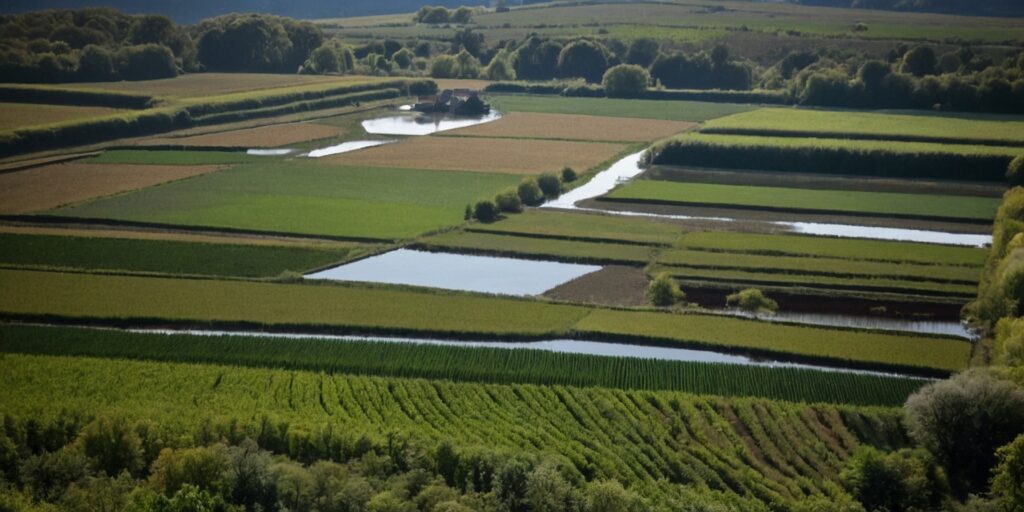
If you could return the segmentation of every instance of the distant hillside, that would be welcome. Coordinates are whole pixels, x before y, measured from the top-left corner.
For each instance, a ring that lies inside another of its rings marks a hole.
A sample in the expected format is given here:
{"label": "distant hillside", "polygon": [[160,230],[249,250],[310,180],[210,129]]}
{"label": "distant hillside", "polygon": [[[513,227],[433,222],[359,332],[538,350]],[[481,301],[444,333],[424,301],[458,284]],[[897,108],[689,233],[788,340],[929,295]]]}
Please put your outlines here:
{"label": "distant hillside", "polygon": [[[448,7],[456,7],[462,5],[488,5],[490,0],[5,0],[0,3],[0,13],[16,13],[56,8],[113,7],[130,14],[166,14],[177,22],[191,24],[207,18],[231,12],[257,12],[308,19],[358,16],[414,12],[424,5],[442,5]],[[514,4],[519,2],[509,1]]]}
{"label": "distant hillside", "polygon": [[791,3],[806,5],[835,7],[927,12],[975,16],[1024,16],[1024,1],[1020,0],[787,0]]}

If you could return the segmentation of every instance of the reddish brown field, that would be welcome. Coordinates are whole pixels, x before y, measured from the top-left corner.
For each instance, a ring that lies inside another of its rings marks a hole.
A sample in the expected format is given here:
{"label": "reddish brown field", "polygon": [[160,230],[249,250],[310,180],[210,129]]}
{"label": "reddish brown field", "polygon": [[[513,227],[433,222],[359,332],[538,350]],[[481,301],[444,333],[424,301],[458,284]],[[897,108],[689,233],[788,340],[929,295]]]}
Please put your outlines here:
{"label": "reddish brown field", "polygon": [[461,137],[444,137],[429,136],[406,139],[399,142],[320,159],[335,164],[378,167],[469,171],[520,174],[536,174],[546,171],[556,171],[568,166],[582,172],[608,160],[624,149],[625,145],[604,143],[517,139],[496,139]]}
{"label": "reddish brown field", "polygon": [[37,235],[146,240],[163,240],[223,244],[286,247],[311,247],[321,249],[348,248],[360,247],[362,245],[352,242],[303,238],[290,238],[262,235],[240,235],[196,233],[173,230],[127,228],[123,229],[78,227],[61,227],[30,225],[0,225],[0,233]]}
{"label": "reddish brown field", "polygon": [[694,127],[695,123],[673,121],[562,114],[511,112],[496,121],[448,132],[447,135],[453,135],[483,137],[499,137],[604,141],[643,142],[652,141],[685,131]]}
{"label": "reddish brown field", "polygon": [[230,131],[226,132],[182,137],[169,137],[148,139],[142,142],[143,145],[176,145],[210,147],[227,147],[268,148],[339,136],[341,128],[326,125],[310,123],[296,123],[294,124],[274,125]]}
{"label": "reddish brown field", "polygon": [[65,163],[0,174],[0,214],[15,214],[41,211],[96,198],[216,171],[223,167],[212,165],[187,166],[123,165],[104,165],[73,163]]}
{"label": "reddish brown field", "polygon": [[648,281],[643,269],[636,267],[617,266],[613,265],[583,276],[563,284],[544,293],[544,296],[557,300],[572,302],[624,307],[633,307],[642,306],[647,304],[645,293]]}

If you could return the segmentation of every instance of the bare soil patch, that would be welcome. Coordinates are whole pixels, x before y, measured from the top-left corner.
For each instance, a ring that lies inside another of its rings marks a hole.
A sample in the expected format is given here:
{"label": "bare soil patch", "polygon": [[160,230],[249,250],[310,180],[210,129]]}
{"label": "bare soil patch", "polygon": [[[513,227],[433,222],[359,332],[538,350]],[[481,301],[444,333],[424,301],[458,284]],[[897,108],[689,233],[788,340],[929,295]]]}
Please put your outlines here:
{"label": "bare soil patch", "polygon": [[646,305],[645,291],[649,281],[641,268],[613,265],[583,276],[563,284],[546,292],[544,296],[557,300],[601,305],[631,307]]}
{"label": "bare soil patch", "polygon": [[624,149],[621,144],[517,139],[494,139],[459,137],[439,137],[430,136],[406,139],[400,142],[320,159],[335,164],[354,165],[376,167],[468,171],[516,174],[536,174],[546,171],[556,171],[568,166],[582,172],[608,160]]}
{"label": "bare soil patch", "polygon": [[322,124],[308,123],[296,123],[292,124],[266,126],[184,137],[164,137],[144,140],[141,144],[146,145],[177,145],[207,147],[225,147],[268,148],[339,136],[341,128]]}
{"label": "bare soil patch", "polygon": [[511,112],[496,121],[445,133],[451,135],[482,137],[500,137],[605,141],[646,142],[660,139],[695,127],[696,123],[675,121],[565,114]]}
{"label": "bare soil patch", "polygon": [[131,165],[105,165],[74,163],[65,163],[0,174],[0,214],[18,214],[50,209],[65,205],[216,171],[224,167],[213,165],[183,166]]}

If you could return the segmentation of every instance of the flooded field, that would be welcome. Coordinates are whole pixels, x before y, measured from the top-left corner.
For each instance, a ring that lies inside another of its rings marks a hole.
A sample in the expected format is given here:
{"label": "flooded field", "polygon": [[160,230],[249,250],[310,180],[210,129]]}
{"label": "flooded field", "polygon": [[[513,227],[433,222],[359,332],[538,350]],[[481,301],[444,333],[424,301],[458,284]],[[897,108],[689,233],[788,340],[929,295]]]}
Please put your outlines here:
{"label": "flooded field", "polygon": [[[906,319],[875,316],[864,316],[845,314],[783,311],[779,311],[773,315],[758,317],[767,321],[834,327],[928,334],[951,336],[967,339],[975,339],[977,334],[958,321],[927,319]],[[744,317],[751,317],[746,313],[729,310],[720,310],[724,313]]]}
{"label": "flooded field", "polygon": [[309,279],[397,284],[476,292],[522,296],[538,295],[561,284],[586,274],[600,270],[601,266],[508,258],[432,252],[404,249],[393,251],[304,276]]}
{"label": "flooded field", "polygon": [[395,142],[394,140],[360,140],[345,142],[310,151],[306,156],[312,158],[319,158],[344,153]]}
{"label": "flooded field", "polygon": [[362,128],[369,134],[416,136],[428,135],[439,132],[472,126],[497,120],[501,117],[500,113],[493,111],[486,115],[478,117],[457,117],[446,115],[414,114],[405,114],[362,121]]}

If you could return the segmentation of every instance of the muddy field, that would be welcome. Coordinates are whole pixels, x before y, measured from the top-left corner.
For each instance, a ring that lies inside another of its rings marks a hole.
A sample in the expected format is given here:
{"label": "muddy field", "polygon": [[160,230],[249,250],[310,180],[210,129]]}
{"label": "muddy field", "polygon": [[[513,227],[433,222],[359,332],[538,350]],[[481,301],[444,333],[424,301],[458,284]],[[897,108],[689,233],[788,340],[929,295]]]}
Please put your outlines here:
{"label": "muddy field", "polygon": [[179,166],[139,165],[104,165],[73,163],[65,163],[0,174],[0,214],[14,214],[34,212],[172,181],[213,172],[223,167],[214,165]]}
{"label": "muddy field", "polygon": [[268,148],[284,146],[292,144],[338,136],[341,132],[340,128],[323,124],[307,123],[294,123],[296,124],[274,125],[184,137],[168,137],[148,139],[141,142],[142,145],[177,145],[203,147],[219,147]]}
{"label": "muddy field", "polygon": [[483,137],[498,137],[606,141],[639,142],[652,141],[685,131],[694,127],[695,123],[676,121],[562,114],[511,112],[497,121],[452,131],[447,133],[451,135]]}
{"label": "muddy field", "polygon": [[430,136],[406,139],[400,142],[320,159],[329,163],[358,166],[487,172],[517,174],[536,174],[546,171],[557,171],[566,165],[581,172],[610,159],[625,148],[621,144],[514,139],[494,139],[459,137],[442,137]]}
{"label": "muddy field", "polygon": [[572,302],[625,307],[634,307],[646,305],[645,291],[649,281],[640,267],[619,266],[613,265],[592,273],[585,275],[545,292],[544,296],[552,299]]}

